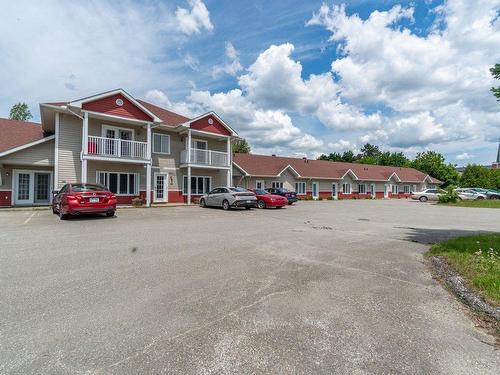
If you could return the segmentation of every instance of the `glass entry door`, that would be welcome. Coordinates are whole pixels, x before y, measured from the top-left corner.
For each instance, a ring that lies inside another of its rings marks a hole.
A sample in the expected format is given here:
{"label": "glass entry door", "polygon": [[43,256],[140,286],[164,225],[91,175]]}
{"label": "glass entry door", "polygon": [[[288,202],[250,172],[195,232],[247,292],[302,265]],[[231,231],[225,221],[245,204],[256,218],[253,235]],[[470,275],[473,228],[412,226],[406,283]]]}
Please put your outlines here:
{"label": "glass entry door", "polygon": [[14,170],[14,204],[49,204],[51,200],[52,175],[51,172],[40,172],[20,170]]}
{"label": "glass entry door", "polygon": [[157,202],[167,202],[168,200],[168,175],[166,174],[155,173],[154,178],[154,201]]}

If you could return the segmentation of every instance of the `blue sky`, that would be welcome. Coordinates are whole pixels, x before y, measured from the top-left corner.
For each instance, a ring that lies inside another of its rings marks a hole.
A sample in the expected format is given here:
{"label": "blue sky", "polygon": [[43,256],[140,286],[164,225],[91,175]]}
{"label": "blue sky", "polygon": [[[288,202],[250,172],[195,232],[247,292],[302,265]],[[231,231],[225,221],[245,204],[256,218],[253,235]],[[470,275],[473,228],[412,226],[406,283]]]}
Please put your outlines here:
{"label": "blue sky", "polygon": [[195,115],[210,109],[216,111],[248,140],[255,152],[314,156],[335,151],[359,150],[367,141],[387,150],[402,151],[410,155],[430,149],[442,152],[451,164],[490,163],[495,158],[500,129],[500,106],[488,90],[494,82],[487,68],[500,62],[500,0],[400,1],[231,1],[227,0],[131,1],[120,2],[97,0],[70,2],[51,0],[42,2],[21,1],[4,5],[0,20],[0,83],[0,116],[6,117],[11,105],[19,100],[26,101],[38,119],[38,102],[68,100],[119,87],[139,97],[187,115]]}

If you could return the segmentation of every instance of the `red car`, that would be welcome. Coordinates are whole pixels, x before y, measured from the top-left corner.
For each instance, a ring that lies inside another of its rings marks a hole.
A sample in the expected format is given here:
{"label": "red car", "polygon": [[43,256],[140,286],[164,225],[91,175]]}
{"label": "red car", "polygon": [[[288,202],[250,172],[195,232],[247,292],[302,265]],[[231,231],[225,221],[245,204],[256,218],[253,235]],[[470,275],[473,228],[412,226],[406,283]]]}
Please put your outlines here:
{"label": "red car", "polygon": [[55,195],[52,202],[52,209],[54,214],[59,214],[60,220],[65,220],[69,215],[92,214],[104,213],[110,218],[115,215],[117,201],[115,195],[105,187],[101,185],[82,183],[72,183],[64,185],[59,191],[53,191]]}
{"label": "red car", "polygon": [[256,194],[258,208],[267,208],[272,207],[281,208],[288,205],[288,198],[278,195],[274,195],[263,189],[256,189],[252,191]]}

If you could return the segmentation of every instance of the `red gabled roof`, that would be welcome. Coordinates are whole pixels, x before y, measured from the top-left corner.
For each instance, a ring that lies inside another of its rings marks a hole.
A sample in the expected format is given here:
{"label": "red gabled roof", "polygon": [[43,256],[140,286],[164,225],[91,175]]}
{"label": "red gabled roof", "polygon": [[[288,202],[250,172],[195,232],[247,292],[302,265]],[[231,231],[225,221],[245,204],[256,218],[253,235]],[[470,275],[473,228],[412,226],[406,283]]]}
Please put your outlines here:
{"label": "red gabled roof", "polygon": [[8,119],[0,118],[0,152],[3,152],[25,144],[33,142],[44,138],[44,133],[42,129],[41,124],[32,122],[27,122]]}
{"label": "red gabled roof", "polygon": [[[250,175],[255,176],[276,176],[288,166],[292,168],[303,178],[341,179],[350,170],[359,180],[370,181],[387,181],[395,173],[402,182],[414,183],[423,182],[427,174],[421,172],[412,168],[372,165],[353,163],[337,162],[286,157],[246,154],[236,153],[233,159],[234,163]],[[438,183],[442,182],[433,178],[433,182]]]}
{"label": "red gabled roof", "polygon": [[165,109],[156,105],[150,103],[139,99],[136,100],[146,108],[163,121],[166,125],[175,126],[183,123],[190,120],[190,119],[184,116]]}

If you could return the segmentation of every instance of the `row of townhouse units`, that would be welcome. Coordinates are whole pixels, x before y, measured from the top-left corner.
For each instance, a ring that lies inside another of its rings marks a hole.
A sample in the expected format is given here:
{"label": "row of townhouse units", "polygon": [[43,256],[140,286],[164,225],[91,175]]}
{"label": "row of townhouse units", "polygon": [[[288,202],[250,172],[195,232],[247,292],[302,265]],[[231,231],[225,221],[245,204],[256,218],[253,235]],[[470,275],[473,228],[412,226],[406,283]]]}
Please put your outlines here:
{"label": "row of townhouse units", "polygon": [[41,103],[40,108],[41,124],[4,119],[0,119],[0,206],[33,205],[45,205],[51,202],[52,192],[71,182],[98,183],[106,186],[117,195],[118,204],[131,204],[133,197],[142,197],[146,204],[172,202],[191,202],[193,198],[207,192],[214,186],[228,186],[232,180],[232,167],[231,142],[238,137],[235,131],[214,112],[209,112],[193,118],[187,118],[142,100],[136,99],[121,88],[72,101]]}
{"label": "row of townhouse units", "polygon": [[132,96],[121,88],[71,101],[40,103],[40,123],[0,119],[0,206],[46,205],[51,203],[53,192],[72,182],[95,183],[107,186],[115,194],[119,204],[130,204],[134,198],[141,197],[146,205],[174,202],[184,202],[189,204],[215,187],[235,185],[251,188],[286,187],[303,196],[307,194],[315,198],[331,196],[341,198],[406,196],[412,191],[439,184],[438,180],[412,169],[375,166],[246,154],[231,154],[231,143],[239,138],[237,133],[213,111],[191,118],[180,115]]}
{"label": "row of townhouse units", "polygon": [[235,154],[233,158],[233,184],[249,189],[284,188],[295,191],[302,198],[309,197],[315,199],[323,198],[344,199],[395,198],[407,198],[413,192],[438,186],[441,182],[433,177],[412,168],[371,165],[296,158],[247,154]]}

